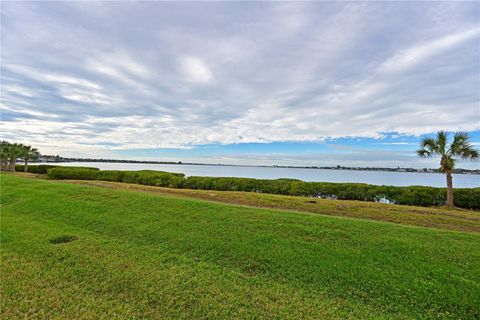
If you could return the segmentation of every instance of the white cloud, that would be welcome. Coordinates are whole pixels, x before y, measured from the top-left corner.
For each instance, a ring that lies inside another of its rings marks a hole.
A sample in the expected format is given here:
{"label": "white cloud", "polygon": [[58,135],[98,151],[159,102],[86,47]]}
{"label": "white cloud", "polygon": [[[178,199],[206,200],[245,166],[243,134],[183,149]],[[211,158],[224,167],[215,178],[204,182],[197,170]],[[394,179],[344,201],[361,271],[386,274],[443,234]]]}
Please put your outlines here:
{"label": "white cloud", "polygon": [[378,144],[385,145],[415,145],[415,143],[403,142],[387,142],[385,143],[380,143]]}
{"label": "white cloud", "polygon": [[41,75],[45,78],[45,80],[53,82],[57,85],[69,85],[77,87],[82,87],[86,89],[93,89],[98,90],[102,88],[97,84],[87,80],[68,76],[64,75],[52,74],[43,74],[45,75]]}
{"label": "white cloud", "polygon": [[212,73],[205,63],[200,58],[192,56],[186,56],[181,58],[180,62],[182,71],[185,76],[187,81],[198,83],[209,83],[213,77]]}
{"label": "white cloud", "polygon": [[7,86],[3,86],[2,91],[3,92],[10,94],[10,93],[19,95],[27,97],[33,97],[32,91],[31,93],[28,89],[29,88],[24,88],[20,86],[14,85],[5,85]]}
{"label": "white cloud", "polygon": [[[465,30],[447,35],[442,37],[404,50],[386,61],[382,66],[381,71],[390,72],[398,72],[407,71],[412,68],[428,59],[441,55],[445,51],[452,49],[461,44],[477,37],[480,35],[480,28],[472,28],[474,29]],[[479,46],[479,40],[475,45]]]}
{"label": "white cloud", "polygon": [[[329,138],[352,137],[382,137],[385,132],[418,135],[441,129],[474,131],[479,129],[480,69],[478,38],[478,21],[468,13],[480,8],[476,3],[451,3],[387,5],[383,3],[266,3],[259,5],[251,2],[215,4],[147,2],[100,6],[101,11],[85,5],[19,3],[5,3],[6,13],[2,26],[2,134],[46,145],[48,140],[57,148],[85,150],[85,145],[99,146],[105,142],[129,148],[182,147],[200,144],[281,141],[323,141]],[[449,12],[448,26],[441,23]],[[42,30],[40,35],[30,34],[37,29]]]}

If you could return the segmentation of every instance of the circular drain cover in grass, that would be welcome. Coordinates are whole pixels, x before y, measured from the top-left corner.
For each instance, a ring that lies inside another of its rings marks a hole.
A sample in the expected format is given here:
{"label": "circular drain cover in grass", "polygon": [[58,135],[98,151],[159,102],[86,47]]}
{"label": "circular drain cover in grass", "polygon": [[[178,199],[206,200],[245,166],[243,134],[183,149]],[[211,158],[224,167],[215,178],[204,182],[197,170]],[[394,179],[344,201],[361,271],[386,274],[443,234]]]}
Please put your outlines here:
{"label": "circular drain cover in grass", "polygon": [[64,235],[60,236],[50,239],[50,243],[55,244],[66,243],[74,241],[78,239],[78,237],[70,235]]}

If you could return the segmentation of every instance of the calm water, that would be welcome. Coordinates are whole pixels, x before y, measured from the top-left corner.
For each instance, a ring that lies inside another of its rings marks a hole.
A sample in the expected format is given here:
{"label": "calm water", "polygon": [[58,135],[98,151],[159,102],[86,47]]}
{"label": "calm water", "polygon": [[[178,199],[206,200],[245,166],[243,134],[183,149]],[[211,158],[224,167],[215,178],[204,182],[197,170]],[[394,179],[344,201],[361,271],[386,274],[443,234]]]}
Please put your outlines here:
{"label": "calm water", "polygon": [[[334,170],[289,168],[228,166],[198,165],[153,164],[107,163],[89,162],[72,162],[68,163],[58,163],[58,165],[73,166],[83,166],[94,167],[104,170],[153,170],[183,173],[187,176],[198,176],[237,177],[260,178],[265,179],[288,178],[300,179],[306,181],[329,182],[349,182],[364,183],[380,185],[393,185],[397,186],[420,185],[440,187],[444,187],[446,183],[444,174],[434,173],[419,173],[397,172]],[[459,174],[453,176],[454,186],[460,188],[480,187],[480,175]]]}

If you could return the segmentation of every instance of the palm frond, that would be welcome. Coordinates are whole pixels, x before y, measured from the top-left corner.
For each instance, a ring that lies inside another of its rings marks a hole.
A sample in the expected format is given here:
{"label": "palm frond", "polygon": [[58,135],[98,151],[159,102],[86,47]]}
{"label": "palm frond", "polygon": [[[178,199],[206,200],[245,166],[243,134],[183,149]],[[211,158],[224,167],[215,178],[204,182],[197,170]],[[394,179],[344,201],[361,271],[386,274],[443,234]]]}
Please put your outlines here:
{"label": "palm frond", "polygon": [[453,140],[450,146],[450,154],[456,156],[461,155],[463,149],[468,142],[469,137],[467,133],[459,131],[455,133]]}
{"label": "palm frond", "polygon": [[440,152],[438,152],[438,147],[436,142],[433,138],[429,138],[427,137],[422,140],[420,144],[421,148],[420,150],[417,150],[417,154],[421,157],[427,158],[432,157]]}
{"label": "palm frond", "polygon": [[446,147],[447,149],[448,132],[444,131],[438,131],[437,133],[436,142],[439,154],[446,155],[447,153]]}
{"label": "palm frond", "polygon": [[429,158],[433,156],[433,154],[429,151],[425,149],[419,149],[421,150],[417,150],[416,152],[419,157],[425,158]]}
{"label": "palm frond", "polygon": [[457,156],[466,159],[477,159],[479,156],[479,152],[473,148],[473,147],[468,141],[470,138],[467,132],[456,132],[453,141],[450,147],[450,151],[453,156]]}
{"label": "palm frond", "polygon": [[473,160],[478,159],[480,155],[478,150],[474,149],[469,143],[460,155],[463,159],[469,159]]}

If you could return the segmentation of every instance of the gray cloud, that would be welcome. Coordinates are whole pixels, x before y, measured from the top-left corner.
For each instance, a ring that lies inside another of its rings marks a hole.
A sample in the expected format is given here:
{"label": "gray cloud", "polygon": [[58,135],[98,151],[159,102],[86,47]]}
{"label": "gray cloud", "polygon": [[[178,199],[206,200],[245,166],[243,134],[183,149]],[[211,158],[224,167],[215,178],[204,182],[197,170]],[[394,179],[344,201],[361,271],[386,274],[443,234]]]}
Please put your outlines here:
{"label": "gray cloud", "polygon": [[53,151],[71,150],[107,153],[116,148],[182,147],[200,144],[269,141],[317,141],[338,137],[379,137],[384,132],[417,135],[441,129],[474,131],[479,129],[480,77],[478,3],[280,3],[252,2],[244,3],[88,2],[56,3],[4,2],[2,6],[1,98],[2,102],[2,136],[39,145]]}

